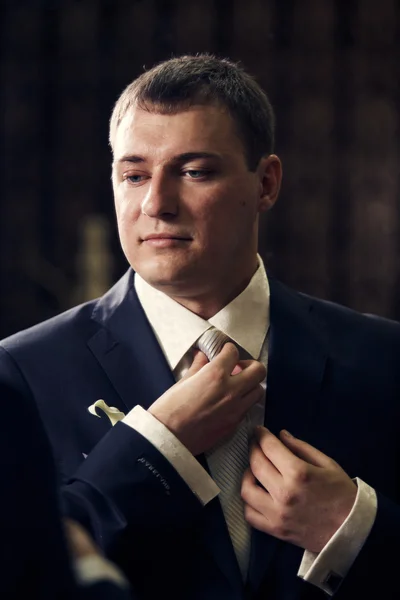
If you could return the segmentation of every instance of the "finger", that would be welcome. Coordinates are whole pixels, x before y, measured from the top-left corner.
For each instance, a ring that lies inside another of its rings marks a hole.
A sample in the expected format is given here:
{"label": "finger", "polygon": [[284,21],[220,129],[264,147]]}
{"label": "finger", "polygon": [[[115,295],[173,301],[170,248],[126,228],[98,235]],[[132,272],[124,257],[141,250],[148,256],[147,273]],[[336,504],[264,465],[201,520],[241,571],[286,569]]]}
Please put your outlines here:
{"label": "finger", "polygon": [[249,506],[260,512],[269,508],[268,504],[271,500],[269,494],[259,486],[250,468],[245,471],[242,480],[241,493],[241,497],[244,503]]}
{"label": "finger", "polygon": [[212,360],[212,365],[217,365],[223,368],[227,375],[230,375],[239,361],[239,352],[236,346],[232,343],[228,342],[223,347],[219,354]]}
{"label": "finger", "polygon": [[253,359],[248,359],[250,360],[240,360],[238,363],[240,367],[244,370],[248,369],[250,367],[254,368],[254,365],[258,365],[259,373],[260,373],[261,381],[266,378],[266,371],[265,367],[262,363],[258,361]]}
{"label": "finger", "polygon": [[248,467],[245,471],[243,476],[242,479],[242,483],[241,490],[242,492],[244,488],[251,487],[252,485],[256,485],[256,479],[252,472],[250,467]]}
{"label": "finger", "polygon": [[266,490],[274,496],[276,490],[282,488],[282,475],[265,455],[257,442],[254,441],[251,445],[249,459],[250,468],[252,473],[256,479],[263,487]]}
{"label": "finger", "polygon": [[285,445],[290,451],[301,459],[310,464],[319,467],[330,467],[334,461],[329,457],[316,448],[305,442],[295,437],[286,430],[282,430],[280,433],[280,438]]}
{"label": "finger", "polygon": [[202,369],[209,362],[208,359],[205,354],[200,351],[196,351],[193,361],[190,367],[182,378],[182,380],[192,376]]}
{"label": "finger", "polygon": [[273,499],[269,493],[269,492],[258,485],[257,481],[252,472],[251,469],[247,469],[242,479],[241,496],[245,503],[261,513],[272,511]]}
{"label": "finger", "polygon": [[264,454],[282,475],[289,470],[291,470],[297,466],[300,459],[275,436],[266,427],[255,427],[255,437]]}
{"label": "finger", "polygon": [[272,529],[269,519],[264,515],[259,512],[249,505],[245,505],[244,512],[245,519],[249,524],[252,527],[256,529],[265,533],[269,533]]}
{"label": "finger", "polygon": [[243,368],[241,369],[244,369],[251,365],[252,363],[256,362],[258,362],[253,359],[248,359],[244,360],[241,360],[237,363]]}
{"label": "finger", "polygon": [[241,395],[238,395],[234,401],[238,405],[243,419],[250,408],[256,404],[261,401],[265,394],[265,390],[259,384],[256,387],[245,393]]}
{"label": "finger", "polygon": [[247,365],[242,362],[240,364],[243,370],[232,378],[231,381],[234,391],[238,392],[239,390],[243,395],[255,388],[258,388],[258,385],[265,380],[266,374],[266,370],[263,364],[257,361],[249,361]]}
{"label": "finger", "polygon": [[234,369],[232,373],[232,375],[235,375],[239,373],[249,366],[250,364],[254,362],[254,360],[242,360],[238,362]]}

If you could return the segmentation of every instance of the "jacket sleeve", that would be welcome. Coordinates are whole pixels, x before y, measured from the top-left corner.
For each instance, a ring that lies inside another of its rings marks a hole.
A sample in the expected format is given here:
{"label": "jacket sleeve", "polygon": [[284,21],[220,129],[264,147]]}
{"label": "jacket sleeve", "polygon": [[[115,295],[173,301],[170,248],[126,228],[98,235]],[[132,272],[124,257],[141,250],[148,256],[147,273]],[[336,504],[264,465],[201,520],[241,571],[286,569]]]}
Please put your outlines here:
{"label": "jacket sleeve", "polygon": [[2,577],[1,597],[11,600],[24,598],[61,599],[73,598],[74,585],[60,519],[54,466],[51,456],[50,446],[31,397],[22,396],[7,385],[0,382],[0,405],[1,411],[0,444],[0,467],[1,471],[0,494],[0,570]]}
{"label": "jacket sleeve", "polygon": [[[117,423],[97,444],[72,476],[65,477],[65,473],[59,473],[61,479],[64,483],[61,489],[61,505],[63,513],[81,523],[92,535],[99,546],[106,551],[117,541],[117,537],[129,526],[156,528],[160,526],[180,526],[194,518],[202,509],[202,504],[169,462],[146,438],[124,423]],[[32,404],[34,400],[28,384],[18,365],[5,349],[0,346],[0,382]]]}
{"label": "jacket sleeve", "polygon": [[119,587],[110,582],[100,581],[100,582],[85,586],[80,586],[75,593],[74,597],[78,600],[141,600],[131,590]]}
{"label": "jacket sleeve", "polygon": [[104,550],[109,551],[114,542],[127,526],[141,528],[144,524],[150,529],[180,526],[194,518],[202,509],[202,504],[164,456],[140,434],[126,424],[120,422],[115,425],[94,448],[62,490],[63,506],[64,512],[84,525],[92,534],[97,542]]}

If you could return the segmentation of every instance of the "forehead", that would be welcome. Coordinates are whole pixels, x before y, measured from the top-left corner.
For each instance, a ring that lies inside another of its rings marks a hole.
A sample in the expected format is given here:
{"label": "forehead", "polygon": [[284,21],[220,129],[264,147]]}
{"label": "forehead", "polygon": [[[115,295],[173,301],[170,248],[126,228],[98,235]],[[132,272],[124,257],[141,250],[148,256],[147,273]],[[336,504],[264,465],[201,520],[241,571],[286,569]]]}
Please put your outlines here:
{"label": "forehead", "polygon": [[235,122],[225,108],[211,105],[195,105],[179,112],[168,114],[147,111],[136,107],[129,110],[122,120],[116,132],[114,143],[114,158],[117,162],[122,155],[133,154],[171,155],[189,152],[212,152],[227,155],[237,154],[244,155],[243,145],[236,132]]}

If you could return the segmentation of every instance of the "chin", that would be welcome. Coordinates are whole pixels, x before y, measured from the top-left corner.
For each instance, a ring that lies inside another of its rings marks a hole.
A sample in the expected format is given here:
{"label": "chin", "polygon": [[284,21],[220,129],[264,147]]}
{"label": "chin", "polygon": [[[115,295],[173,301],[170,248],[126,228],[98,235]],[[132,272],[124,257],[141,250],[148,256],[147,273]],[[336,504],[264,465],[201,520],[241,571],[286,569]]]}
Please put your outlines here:
{"label": "chin", "polygon": [[186,269],[181,266],[175,265],[170,261],[150,261],[143,264],[138,264],[133,267],[136,272],[150,285],[156,288],[165,288],[179,283],[182,279],[183,274],[187,268]]}
{"label": "chin", "polygon": [[189,248],[183,251],[181,249],[168,252],[164,251],[155,253],[136,253],[131,258],[136,260],[129,261],[134,271],[138,273],[148,284],[154,287],[166,290],[168,287],[171,291],[187,287],[191,289],[198,279],[203,279],[203,273],[204,261],[200,260],[197,252],[191,252]]}

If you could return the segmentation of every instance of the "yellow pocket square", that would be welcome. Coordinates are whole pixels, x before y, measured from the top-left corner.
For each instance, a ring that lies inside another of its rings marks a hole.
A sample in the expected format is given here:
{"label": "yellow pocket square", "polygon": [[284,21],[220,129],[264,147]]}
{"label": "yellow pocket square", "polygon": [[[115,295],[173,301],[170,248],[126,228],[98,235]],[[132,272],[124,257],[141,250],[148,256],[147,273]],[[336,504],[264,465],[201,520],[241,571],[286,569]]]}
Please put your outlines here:
{"label": "yellow pocket square", "polygon": [[95,409],[99,409],[104,412],[106,416],[110,419],[112,426],[114,426],[118,421],[122,420],[125,416],[125,414],[114,407],[110,407],[106,404],[104,400],[100,399],[88,407],[88,411],[96,417],[100,418],[100,416]]}

